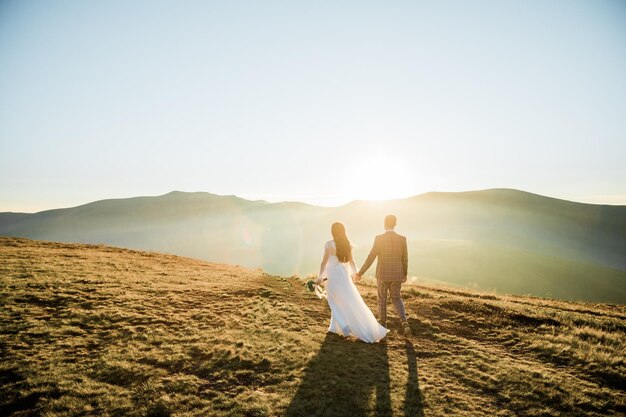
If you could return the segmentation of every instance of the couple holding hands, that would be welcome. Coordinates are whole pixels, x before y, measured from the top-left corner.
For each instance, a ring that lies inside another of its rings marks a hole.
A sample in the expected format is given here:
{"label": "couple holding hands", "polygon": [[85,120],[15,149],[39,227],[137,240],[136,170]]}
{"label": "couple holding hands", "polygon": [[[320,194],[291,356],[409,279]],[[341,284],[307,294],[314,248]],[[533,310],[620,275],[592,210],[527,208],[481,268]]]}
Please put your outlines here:
{"label": "couple holding hands", "polygon": [[[407,239],[395,232],[397,220],[394,215],[387,215],[384,221],[385,233],[377,236],[368,257],[358,272],[353,257],[353,247],[347,236],[345,226],[338,222],[332,224],[331,231],[333,239],[326,242],[324,246],[324,253],[316,283],[320,283],[326,278],[327,299],[331,310],[329,331],[344,336],[354,336],[368,343],[378,342],[386,336],[389,331],[386,327],[387,307],[387,295],[390,293],[395,309],[402,322],[402,331],[405,336],[411,336],[411,331],[406,319],[406,314],[400,291],[402,283],[407,281],[408,263]],[[359,280],[377,258],[376,276],[378,293],[378,322],[365,303],[353,282]]]}

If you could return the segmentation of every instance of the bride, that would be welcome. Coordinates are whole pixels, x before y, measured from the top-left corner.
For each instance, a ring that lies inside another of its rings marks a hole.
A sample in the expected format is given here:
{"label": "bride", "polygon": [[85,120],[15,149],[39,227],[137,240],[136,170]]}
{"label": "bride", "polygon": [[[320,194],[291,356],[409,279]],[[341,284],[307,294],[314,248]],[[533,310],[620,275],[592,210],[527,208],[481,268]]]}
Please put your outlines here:
{"label": "bride", "polygon": [[347,236],[345,226],[339,222],[334,222],[331,227],[331,232],[333,239],[324,244],[324,253],[320,268],[320,272],[316,282],[319,283],[327,277],[327,298],[331,311],[331,319],[328,331],[344,336],[354,336],[368,343],[377,342],[386,336],[389,330],[379,324],[372,313],[363,300],[352,280],[351,276],[357,272],[352,255],[352,246]]}

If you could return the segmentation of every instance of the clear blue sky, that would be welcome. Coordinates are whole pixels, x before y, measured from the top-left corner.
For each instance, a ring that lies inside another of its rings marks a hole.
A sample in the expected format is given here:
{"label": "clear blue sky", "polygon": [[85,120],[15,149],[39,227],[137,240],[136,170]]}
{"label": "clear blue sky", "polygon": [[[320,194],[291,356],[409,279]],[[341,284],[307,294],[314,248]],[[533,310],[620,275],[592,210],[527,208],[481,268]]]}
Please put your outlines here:
{"label": "clear blue sky", "polygon": [[509,187],[580,201],[626,204],[626,2],[620,1],[361,1],[169,1],[58,1],[0,1],[0,211],[31,211],[75,205],[105,198],[163,194],[171,190],[202,191],[276,200],[290,199],[330,205],[356,199],[403,197],[433,190],[448,191]]}

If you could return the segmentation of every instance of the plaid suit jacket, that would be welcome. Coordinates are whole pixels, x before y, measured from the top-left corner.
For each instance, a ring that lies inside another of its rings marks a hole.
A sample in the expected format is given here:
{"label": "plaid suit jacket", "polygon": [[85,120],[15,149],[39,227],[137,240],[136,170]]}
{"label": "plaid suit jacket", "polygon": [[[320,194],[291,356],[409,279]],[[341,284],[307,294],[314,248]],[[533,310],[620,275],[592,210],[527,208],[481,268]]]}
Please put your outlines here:
{"label": "plaid suit jacket", "polygon": [[406,238],[392,231],[387,231],[386,233],[376,236],[374,244],[365,262],[359,271],[359,275],[363,275],[372,264],[377,257],[378,259],[376,270],[376,276],[377,280],[393,282],[406,282],[408,270],[408,254]]}

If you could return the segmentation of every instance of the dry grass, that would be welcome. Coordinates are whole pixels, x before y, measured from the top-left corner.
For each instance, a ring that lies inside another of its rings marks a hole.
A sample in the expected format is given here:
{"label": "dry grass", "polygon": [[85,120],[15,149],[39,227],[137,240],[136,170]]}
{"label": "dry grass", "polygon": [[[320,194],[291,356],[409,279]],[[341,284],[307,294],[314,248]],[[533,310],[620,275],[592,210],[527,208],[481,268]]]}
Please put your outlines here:
{"label": "dry grass", "polygon": [[[100,246],[61,244],[0,237],[0,353],[0,415],[29,416],[125,415],[134,416],[309,416],[421,415],[430,416],[563,416],[623,415],[626,411],[626,309],[622,306],[580,304],[525,297],[504,297],[435,287],[406,286],[403,291],[415,337],[406,340],[394,332],[384,344],[370,345],[325,334],[330,312],[324,302],[305,292],[299,279],[268,276],[260,271],[207,263],[181,257]],[[369,306],[376,306],[375,287],[365,284],[359,287]]]}

